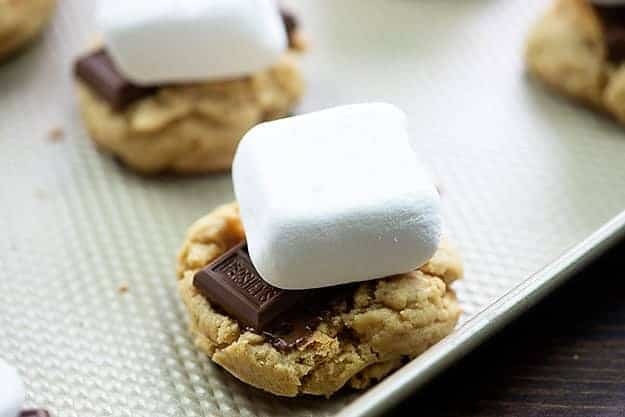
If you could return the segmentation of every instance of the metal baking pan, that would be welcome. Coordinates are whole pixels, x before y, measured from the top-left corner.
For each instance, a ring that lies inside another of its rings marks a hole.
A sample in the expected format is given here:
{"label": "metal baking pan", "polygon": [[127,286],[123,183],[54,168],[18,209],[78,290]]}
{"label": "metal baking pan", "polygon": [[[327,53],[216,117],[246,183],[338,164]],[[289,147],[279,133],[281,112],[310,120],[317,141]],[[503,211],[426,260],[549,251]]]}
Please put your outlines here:
{"label": "metal baking pan", "polygon": [[[548,93],[523,75],[522,43],[530,25],[547,4],[538,0],[397,1],[381,0],[348,0],[284,1],[300,15],[312,45],[302,64],[310,87],[298,111],[303,112],[346,103],[381,100],[399,105],[409,113],[417,151],[432,171],[443,193],[447,233],[463,253],[466,271],[464,280],[455,285],[465,314],[455,333],[366,393],[347,391],[331,399],[280,399],[246,386],[216,367],[193,347],[175,285],[174,256],[188,225],[216,205],[233,199],[229,174],[189,178],[144,178],[127,171],[93,148],[78,118],[70,75],[73,58],[94,38],[91,1],[67,0],[61,3],[52,25],[40,42],[0,68],[0,339],[0,355],[18,366],[28,387],[28,406],[46,407],[58,417],[111,416],[213,416],[236,417],[267,416],[374,416],[419,386],[564,281],[576,269],[625,233],[625,133],[617,124]],[[58,143],[47,139],[51,130],[62,127],[64,139]]]}

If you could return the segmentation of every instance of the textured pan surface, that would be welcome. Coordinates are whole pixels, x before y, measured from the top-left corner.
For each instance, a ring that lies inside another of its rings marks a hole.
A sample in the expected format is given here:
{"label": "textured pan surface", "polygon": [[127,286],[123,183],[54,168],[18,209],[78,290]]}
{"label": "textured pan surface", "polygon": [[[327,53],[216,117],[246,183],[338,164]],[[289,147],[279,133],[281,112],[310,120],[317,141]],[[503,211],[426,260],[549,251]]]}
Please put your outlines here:
{"label": "textured pan surface", "polygon": [[[28,386],[28,405],[48,407],[58,417],[111,416],[325,416],[333,413],[359,394],[347,393],[329,400],[280,400],[244,386],[212,364],[194,349],[186,330],[186,319],[175,289],[174,256],[189,224],[214,206],[233,199],[229,176],[145,179],[123,170],[110,158],[95,151],[79,122],[69,74],[72,60],[94,37],[90,1],[64,0],[44,40],[0,68],[0,355],[19,366]],[[530,24],[546,6],[544,0],[477,1],[302,0],[286,2],[298,10],[313,43],[304,64],[310,90],[299,111],[308,111],[339,104],[372,100],[392,101],[409,112],[417,149],[443,189],[447,230],[463,252],[467,278],[457,285],[465,321],[625,208],[625,133],[612,122],[548,94],[524,77],[521,58],[523,38]],[[65,139],[55,144],[48,139],[50,129],[62,127]],[[125,283],[130,290],[123,295],[117,289]],[[425,368],[438,366],[433,359]]]}

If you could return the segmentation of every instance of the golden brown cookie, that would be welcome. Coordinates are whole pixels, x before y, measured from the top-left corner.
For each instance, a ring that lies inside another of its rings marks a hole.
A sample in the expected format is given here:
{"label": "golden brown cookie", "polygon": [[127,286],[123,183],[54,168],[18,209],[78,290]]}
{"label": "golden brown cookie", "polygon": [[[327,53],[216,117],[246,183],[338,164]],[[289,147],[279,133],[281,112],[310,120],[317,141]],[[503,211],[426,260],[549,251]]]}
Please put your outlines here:
{"label": "golden brown cookie", "polygon": [[0,60],[7,57],[28,43],[39,34],[42,29],[51,16],[55,6],[56,0],[0,0]]}
{"label": "golden brown cookie", "polygon": [[286,116],[304,92],[304,85],[294,51],[289,51],[273,67],[250,76],[231,80],[168,86],[160,88],[156,93],[132,103],[125,109],[115,110],[85,83],[78,81],[78,95],[81,114],[91,137],[101,148],[109,151],[120,158],[125,164],[139,172],[149,174],[167,171],[186,174],[203,173],[226,170],[230,168],[238,142],[250,128],[261,122]]}
{"label": "golden brown cookie", "polygon": [[620,123],[625,123],[625,68],[621,62],[608,59],[608,53],[605,24],[594,6],[586,0],[556,0],[554,5],[537,23],[531,31],[527,42],[526,55],[526,63],[529,72],[555,90],[560,93],[578,100],[615,117]]}
{"label": "golden brown cookie", "polygon": [[193,224],[178,255],[178,284],[180,293],[189,313],[191,331],[196,345],[216,363],[244,382],[277,395],[292,397],[302,394],[330,396],[345,385],[361,389],[382,378],[450,333],[453,329],[461,312],[450,284],[462,276],[462,265],[457,253],[444,242],[429,263],[413,272],[359,284],[349,294],[343,310],[323,319],[308,338],[289,350],[278,349],[263,336],[242,328],[237,321],[212,306],[194,287],[193,280],[195,273],[244,238],[244,231],[239,217],[238,206],[234,203],[219,207]]}

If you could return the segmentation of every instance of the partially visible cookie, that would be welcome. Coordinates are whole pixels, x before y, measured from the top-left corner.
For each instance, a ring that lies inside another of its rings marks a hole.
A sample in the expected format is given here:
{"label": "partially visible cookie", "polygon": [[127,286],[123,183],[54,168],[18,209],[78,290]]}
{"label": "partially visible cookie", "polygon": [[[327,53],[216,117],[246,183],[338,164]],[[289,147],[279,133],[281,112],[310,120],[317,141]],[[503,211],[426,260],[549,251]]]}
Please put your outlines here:
{"label": "partially visible cookie", "polygon": [[49,19],[53,12],[56,0],[0,0],[0,60],[7,57],[25,45],[39,34],[45,24]]}
{"label": "partially visible cookie", "polygon": [[330,396],[345,385],[361,389],[382,378],[451,333],[461,312],[450,284],[462,276],[462,265],[457,253],[446,243],[441,244],[440,249],[428,263],[414,272],[359,284],[350,290],[340,308],[324,318],[305,340],[287,349],[280,347],[266,337],[241,326],[237,321],[209,302],[198,291],[193,283],[194,274],[246,237],[239,217],[238,206],[234,203],[219,207],[194,223],[190,228],[178,258],[178,284],[180,293],[189,314],[191,331],[196,345],[216,363],[244,382],[277,395],[292,397],[303,394]]}
{"label": "partially visible cookie", "polygon": [[556,0],[554,5],[537,23],[531,31],[528,39],[525,57],[528,71],[533,75],[558,92],[587,104],[611,115],[621,122],[625,124],[625,68],[623,64],[625,57],[622,52],[625,47],[625,9],[621,6],[597,6],[586,0]]}

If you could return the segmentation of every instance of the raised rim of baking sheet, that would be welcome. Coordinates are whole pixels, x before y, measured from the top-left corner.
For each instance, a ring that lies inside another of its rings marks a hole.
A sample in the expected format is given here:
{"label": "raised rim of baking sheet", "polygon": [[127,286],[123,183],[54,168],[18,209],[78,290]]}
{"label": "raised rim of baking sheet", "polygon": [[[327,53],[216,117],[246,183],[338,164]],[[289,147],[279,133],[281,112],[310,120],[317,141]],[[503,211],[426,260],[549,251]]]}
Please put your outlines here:
{"label": "raised rim of baking sheet", "polygon": [[523,281],[471,318],[459,329],[361,396],[336,415],[336,417],[373,417],[387,410],[436,375],[464,356],[561,285],[576,272],[598,257],[625,236],[625,210],[581,242],[570,249],[557,259]]}

